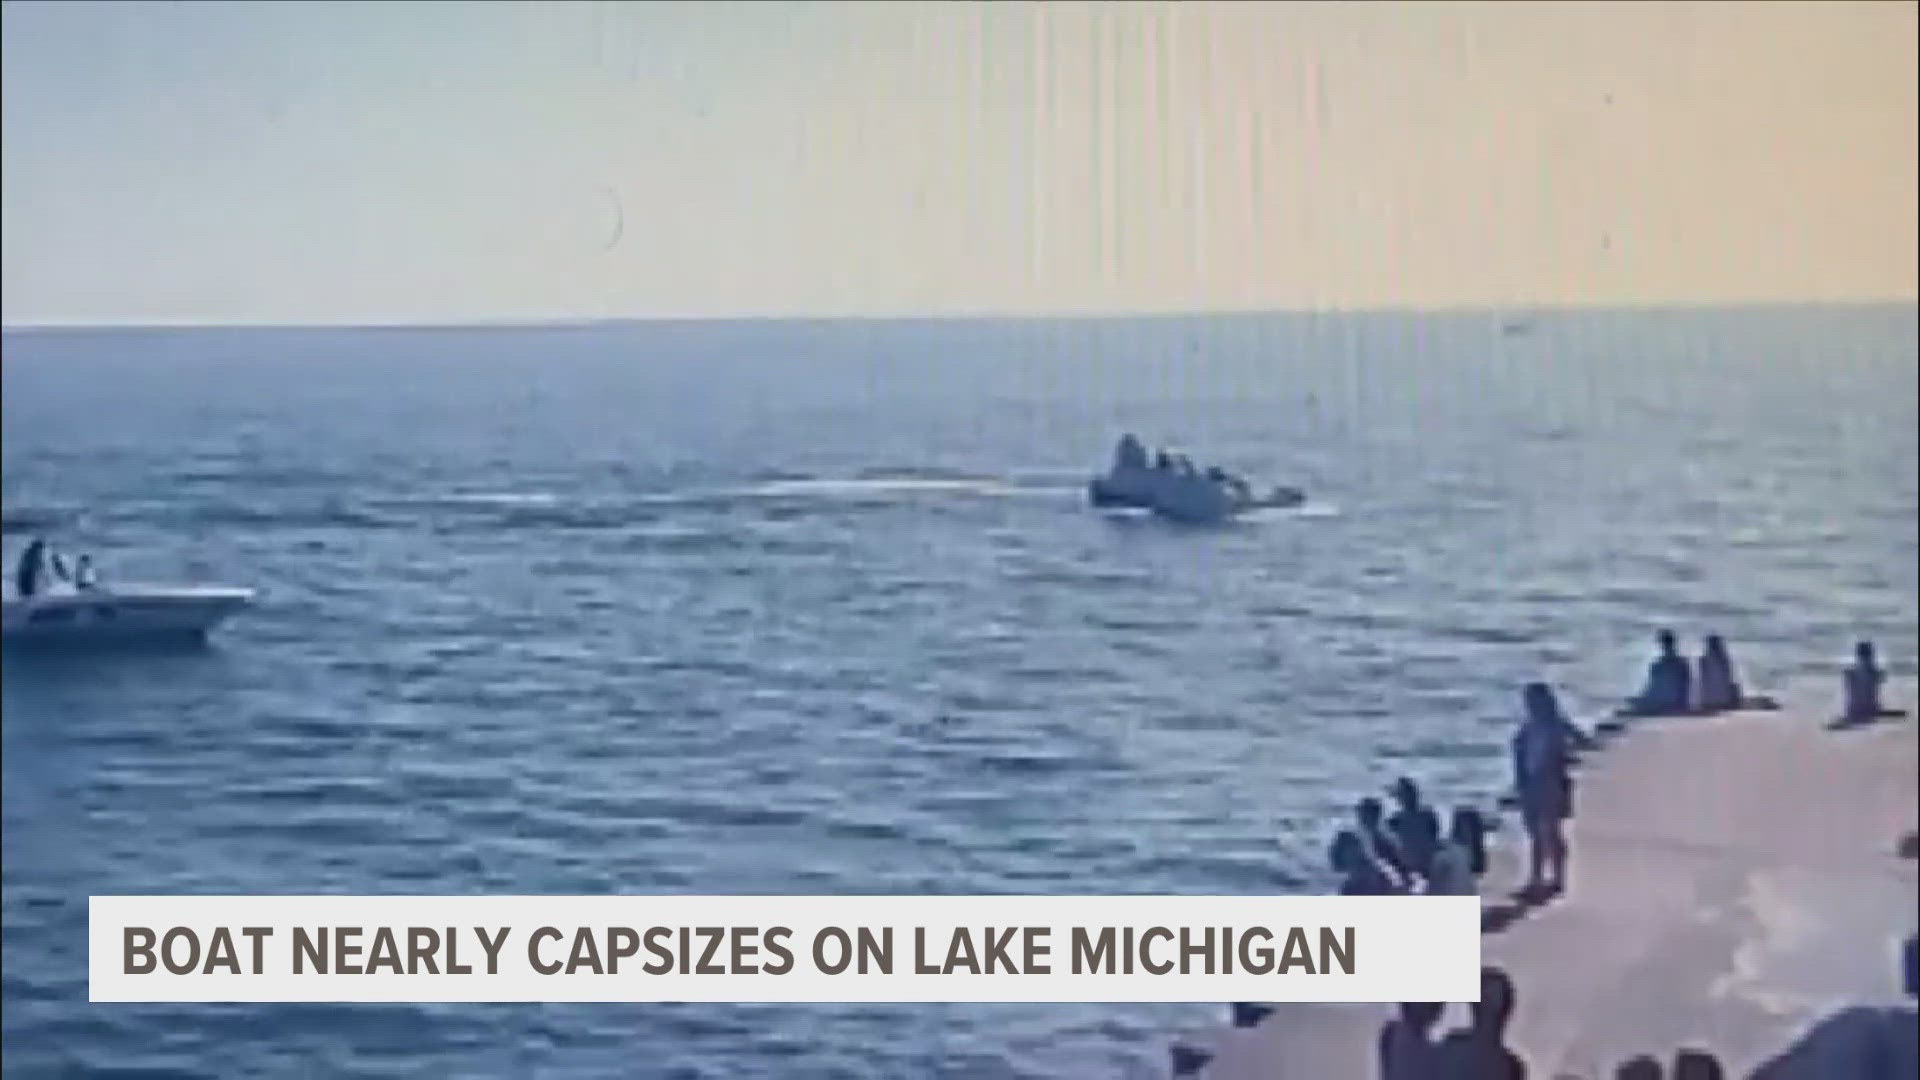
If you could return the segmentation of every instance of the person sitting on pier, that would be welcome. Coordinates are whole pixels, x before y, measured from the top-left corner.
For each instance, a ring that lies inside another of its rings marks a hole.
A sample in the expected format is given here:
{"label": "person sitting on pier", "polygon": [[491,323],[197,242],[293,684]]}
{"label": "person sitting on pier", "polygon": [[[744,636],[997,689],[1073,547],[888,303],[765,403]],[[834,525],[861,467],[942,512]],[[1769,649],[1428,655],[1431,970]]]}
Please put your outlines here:
{"label": "person sitting on pier", "polygon": [[1703,713],[1712,713],[1742,708],[1743,697],[1741,689],[1735,678],[1730,658],[1721,635],[1707,635],[1698,666],[1698,677],[1696,687],[1696,711]]}
{"label": "person sitting on pier", "polygon": [[1676,640],[1672,631],[1663,629],[1658,634],[1659,654],[1649,667],[1646,683],[1640,694],[1628,700],[1626,714],[1636,716],[1675,716],[1688,712],[1691,705],[1691,672],[1685,659],[1678,653]]}
{"label": "person sitting on pier", "polygon": [[1515,990],[1511,978],[1501,969],[1488,967],[1482,969],[1479,1001],[1470,1004],[1470,1026],[1449,1032],[1437,1047],[1435,1059],[1439,1067],[1431,1074],[1436,1078],[1471,1078],[1475,1080],[1526,1080],[1526,1067],[1505,1043],[1505,1033],[1515,1005]]}
{"label": "person sitting on pier", "polygon": [[1443,1009],[1442,1003],[1400,1003],[1397,1017],[1383,1025],[1377,1042],[1381,1080],[1433,1080],[1440,1075],[1436,1058],[1437,1046],[1433,1032]]}
{"label": "person sitting on pier", "polygon": [[1330,862],[1333,869],[1342,875],[1339,895],[1357,896],[1382,895],[1400,895],[1403,891],[1371,856],[1359,835],[1349,830],[1343,830],[1335,837],[1330,850]]}
{"label": "person sitting on pier", "polygon": [[1856,645],[1854,662],[1844,673],[1844,709],[1841,720],[1848,723],[1863,723],[1893,714],[1884,708],[1881,699],[1881,689],[1885,680],[1885,674],[1878,664],[1874,646],[1871,642],[1863,641]]}
{"label": "person sitting on pier", "polygon": [[1374,859],[1404,885],[1412,884],[1409,871],[1396,843],[1384,826],[1384,811],[1379,799],[1370,796],[1361,799],[1356,805],[1355,811],[1360,836]]}
{"label": "person sitting on pier", "polygon": [[1399,808],[1387,820],[1388,831],[1393,836],[1408,874],[1424,881],[1430,876],[1432,862],[1440,842],[1439,820],[1433,810],[1422,803],[1418,787],[1411,778],[1402,777],[1394,784],[1391,792]]}
{"label": "person sitting on pier", "polygon": [[1457,807],[1451,819],[1448,836],[1435,855],[1425,893],[1431,895],[1478,895],[1479,879],[1486,869],[1484,826],[1477,811],[1470,807]]}
{"label": "person sitting on pier", "polygon": [[1567,720],[1550,686],[1535,682],[1523,688],[1523,721],[1512,742],[1516,792],[1530,845],[1530,872],[1523,893],[1564,890],[1567,850],[1562,824],[1572,813],[1572,767],[1574,751],[1588,739]]}

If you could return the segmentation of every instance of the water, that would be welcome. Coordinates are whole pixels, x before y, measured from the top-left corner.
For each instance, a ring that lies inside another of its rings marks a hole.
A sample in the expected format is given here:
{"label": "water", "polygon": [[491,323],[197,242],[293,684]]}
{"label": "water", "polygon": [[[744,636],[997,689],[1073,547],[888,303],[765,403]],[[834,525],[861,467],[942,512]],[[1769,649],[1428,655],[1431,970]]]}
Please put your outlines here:
{"label": "water", "polygon": [[[1320,857],[1333,822],[1355,796],[1409,772],[1447,803],[1495,794],[1516,684],[1544,675],[1587,711],[1630,689],[1655,625],[1725,633],[1756,690],[1830,666],[1865,635],[1905,671],[1916,647],[1916,321],[1913,307],[1552,314],[1511,335],[1491,316],[1306,316],[1098,322],[756,323],[480,329],[10,333],[5,337],[4,494],[8,516],[77,512],[67,537],[120,578],[217,580],[260,587],[265,599],[203,653],[78,662],[9,657],[4,684],[4,1057],[9,1076],[111,1068],[151,1075],[1061,1077],[1155,1075],[1169,1029],[1221,1010],[1146,1006],[89,1006],[84,982],[88,893],[1255,892],[1325,889]],[[1080,484],[1124,429],[1312,494],[1314,506],[1208,531],[1106,517],[1085,508]]]}

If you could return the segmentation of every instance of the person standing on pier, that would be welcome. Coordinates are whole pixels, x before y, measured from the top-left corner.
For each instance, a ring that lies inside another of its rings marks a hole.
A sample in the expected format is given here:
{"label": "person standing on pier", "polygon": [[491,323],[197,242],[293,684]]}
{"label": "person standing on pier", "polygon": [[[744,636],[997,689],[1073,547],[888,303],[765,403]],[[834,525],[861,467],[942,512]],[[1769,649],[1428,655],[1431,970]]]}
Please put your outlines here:
{"label": "person standing on pier", "polygon": [[1572,752],[1586,739],[1566,718],[1551,688],[1536,681],[1523,688],[1523,721],[1512,742],[1516,792],[1530,844],[1530,874],[1524,892],[1563,891],[1568,855],[1563,823],[1572,813]]}

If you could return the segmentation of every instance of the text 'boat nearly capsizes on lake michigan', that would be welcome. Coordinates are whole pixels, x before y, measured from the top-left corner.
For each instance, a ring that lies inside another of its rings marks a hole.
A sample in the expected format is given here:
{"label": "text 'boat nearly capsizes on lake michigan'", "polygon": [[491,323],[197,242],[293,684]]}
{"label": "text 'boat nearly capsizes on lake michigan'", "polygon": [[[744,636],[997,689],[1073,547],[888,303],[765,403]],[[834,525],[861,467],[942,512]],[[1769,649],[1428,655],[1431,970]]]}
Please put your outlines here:
{"label": "text 'boat nearly capsizes on lake michigan'", "polygon": [[1130,433],[1120,439],[1109,471],[1089,482],[1089,499],[1095,507],[1126,507],[1144,509],[1174,521],[1202,524],[1220,522],[1248,510],[1297,507],[1305,501],[1305,495],[1297,488],[1277,487],[1263,497],[1255,494],[1245,481],[1216,467],[1198,470],[1185,457],[1161,452],[1150,459],[1144,445]]}

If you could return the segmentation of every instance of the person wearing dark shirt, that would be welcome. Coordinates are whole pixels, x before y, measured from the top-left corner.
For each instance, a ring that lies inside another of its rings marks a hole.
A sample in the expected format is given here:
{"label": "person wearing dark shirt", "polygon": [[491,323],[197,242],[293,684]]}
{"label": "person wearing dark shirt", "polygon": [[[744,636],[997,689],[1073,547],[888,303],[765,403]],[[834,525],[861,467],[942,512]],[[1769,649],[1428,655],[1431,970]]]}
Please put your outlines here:
{"label": "person wearing dark shirt", "polygon": [[1662,629],[1658,635],[1659,654],[1649,666],[1646,682],[1640,694],[1628,701],[1626,711],[1629,715],[1648,716],[1672,716],[1689,712],[1692,702],[1692,674],[1687,662],[1679,653],[1673,631]]}
{"label": "person wearing dark shirt", "polygon": [[1888,714],[1881,703],[1881,689],[1885,679],[1884,671],[1879,666],[1873,644],[1869,641],[1856,644],[1854,664],[1844,672],[1844,704],[1843,719],[1850,722],[1862,722],[1874,720]]}
{"label": "person wearing dark shirt", "polygon": [[1698,1049],[1688,1048],[1677,1052],[1670,1071],[1671,1080],[1725,1080],[1725,1069],[1714,1055]]}
{"label": "person wearing dark shirt", "polygon": [[29,544],[18,561],[15,578],[16,592],[23,599],[30,598],[39,592],[41,583],[47,572],[48,546],[44,538],[36,537]]}
{"label": "person wearing dark shirt", "polygon": [[1480,1001],[1470,1004],[1469,1027],[1449,1032],[1436,1049],[1436,1080],[1525,1080],[1526,1070],[1523,1063],[1504,1043],[1505,1031],[1513,1011],[1515,994],[1511,979],[1497,967],[1482,969]]}
{"label": "person wearing dark shirt", "polygon": [[1587,738],[1566,718],[1551,687],[1536,681],[1523,688],[1523,720],[1512,741],[1515,790],[1530,843],[1530,870],[1525,892],[1564,890],[1568,854],[1563,822],[1571,816],[1573,788],[1571,770],[1574,753]]}
{"label": "person wearing dark shirt", "polygon": [[1720,635],[1708,635],[1698,665],[1698,678],[1696,684],[1696,712],[1710,713],[1742,708],[1743,697],[1741,689],[1734,675],[1732,664],[1723,639]]}
{"label": "person wearing dark shirt", "polygon": [[1439,847],[1441,830],[1438,817],[1433,810],[1422,803],[1419,789],[1411,778],[1402,777],[1393,785],[1392,794],[1398,808],[1387,820],[1388,833],[1393,837],[1408,873],[1424,881],[1430,874],[1432,860]]}
{"label": "person wearing dark shirt", "polygon": [[1398,1015],[1383,1026],[1377,1044],[1381,1080],[1434,1080],[1437,1076],[1436,1047],[1433,1030],[1442,1012],[1441,1003],[1401,1003],[1398,1008]]}
{"label": "person wearing dark shirt", "polygon": [[1342,875],[1339,894],[1354,896],[1383,895],[1399,895],[1402,890],[1368,852],[1364,843],[1356,833],[1346,829],[1337,835],[1330,848],[1330,862],[1334,870]]}

